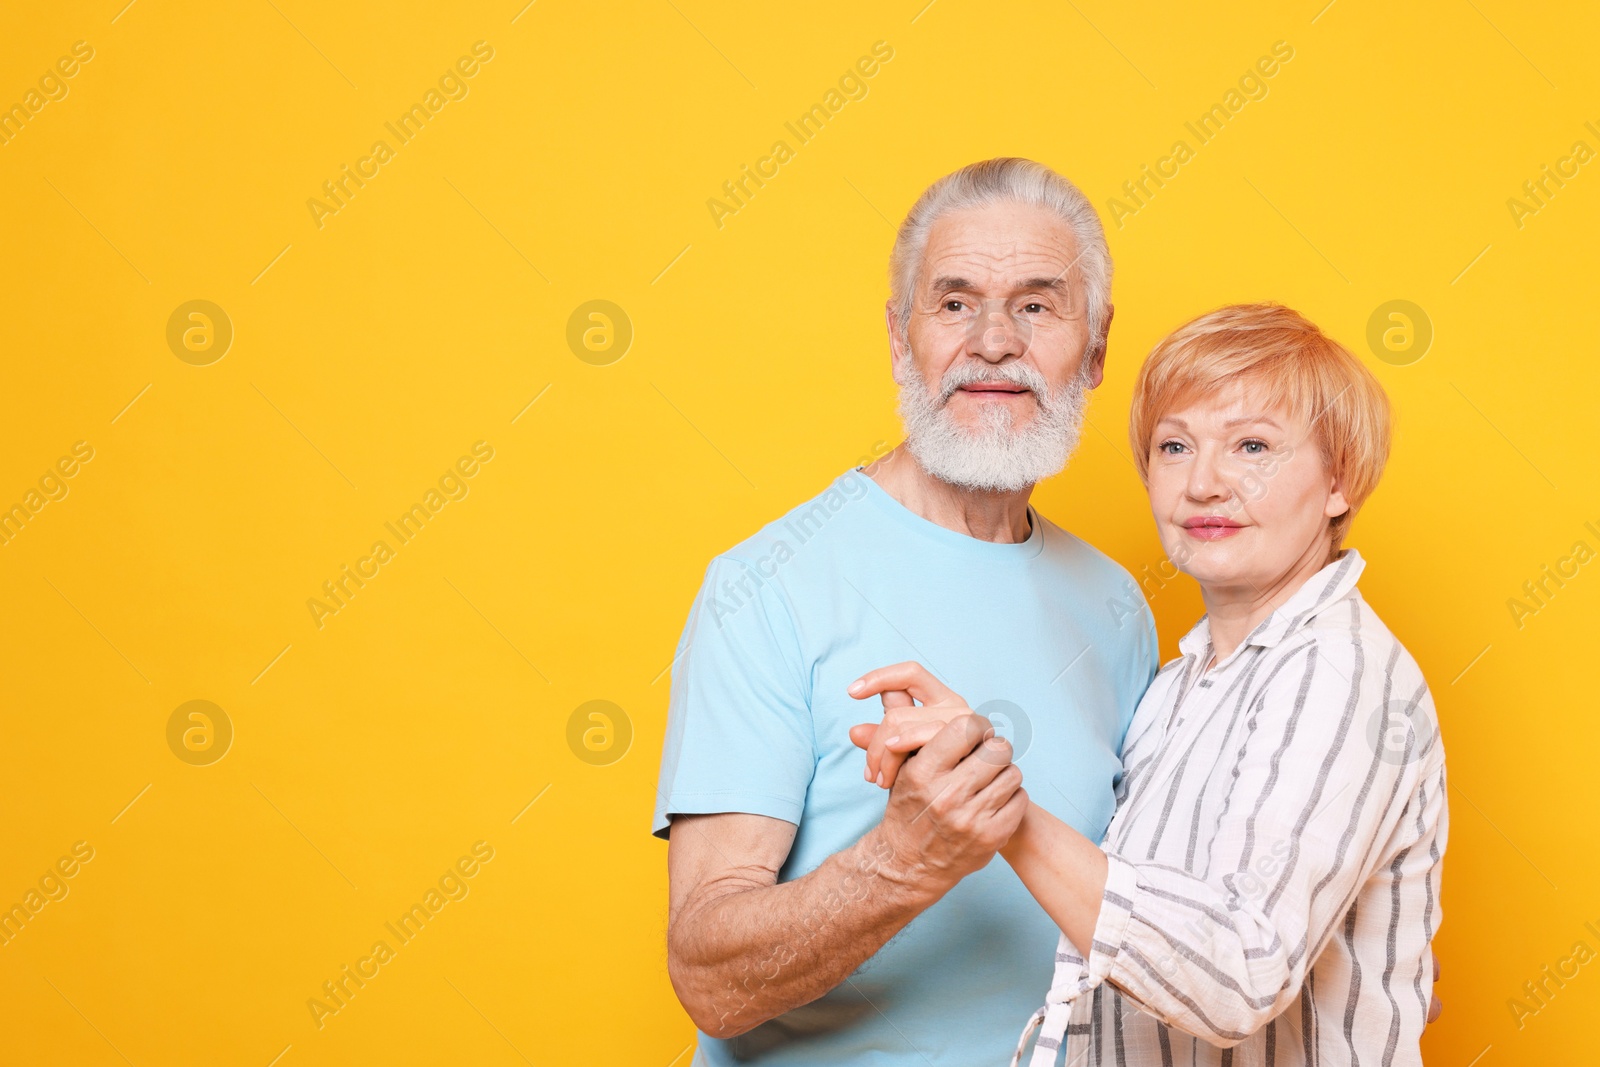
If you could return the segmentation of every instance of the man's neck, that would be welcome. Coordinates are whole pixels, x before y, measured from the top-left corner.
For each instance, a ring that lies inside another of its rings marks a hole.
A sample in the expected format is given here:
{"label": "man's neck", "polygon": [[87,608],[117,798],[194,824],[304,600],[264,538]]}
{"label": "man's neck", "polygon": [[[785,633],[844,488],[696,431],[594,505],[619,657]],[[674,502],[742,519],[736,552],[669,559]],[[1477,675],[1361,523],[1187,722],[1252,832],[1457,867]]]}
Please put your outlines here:
{"label": "man's neck", "polygon": [[903,443],[865,470],[876,483],[904,507],[928,521],[976,539],[998,543],[1019,543],[1027,540],[1031,532],[1028,508],[1032,487],[1010,492],[996,492],[966,489],[944,482],[925,471]]}

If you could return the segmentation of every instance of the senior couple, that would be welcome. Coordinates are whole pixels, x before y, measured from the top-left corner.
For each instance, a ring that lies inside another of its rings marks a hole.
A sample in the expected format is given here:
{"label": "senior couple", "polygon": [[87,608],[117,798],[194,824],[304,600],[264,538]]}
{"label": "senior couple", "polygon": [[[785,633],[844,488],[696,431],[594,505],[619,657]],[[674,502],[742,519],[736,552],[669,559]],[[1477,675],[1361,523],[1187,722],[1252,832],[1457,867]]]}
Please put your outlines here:
{"label": "senior couple", "polygon": [[905,442],[711,562],[678,648],[653,831],[669,839],[669,977],[701,1034],[694,1064],[1000,1065],[1154,1065],[1420,1064],[1447,823],[1443,754],[1431,698],[1417,665],[1359,594],[1363,559],[1342,543],[1387,459],[1390,414],[1381,386],[1351,354],[1294,311],[1269,304],[1222,307],[1181,326],[1156,346],[1137,375],[1129,440],[1166,555],[1200,585],[1206,612],[1159,671],[1154,621],[1127,572],[1029,506],[1034,485],[1062,469],[1078,441],[1089,390],[1101,383],[1112,314],[1108,247],[1093,208],[1071,183],[1037,162],[1006,158],[969,165],[930,186],[900,226],[891,259],[887,326]]}

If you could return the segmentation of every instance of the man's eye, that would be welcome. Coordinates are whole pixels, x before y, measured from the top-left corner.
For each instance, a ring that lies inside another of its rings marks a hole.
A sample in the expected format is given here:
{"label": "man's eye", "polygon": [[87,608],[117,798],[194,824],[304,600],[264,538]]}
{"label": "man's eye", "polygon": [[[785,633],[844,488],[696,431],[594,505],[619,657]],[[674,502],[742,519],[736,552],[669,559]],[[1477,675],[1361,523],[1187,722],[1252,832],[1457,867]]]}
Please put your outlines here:
{"label": "man's eye", "polygon": [[1024,310],[1030,313],[1040,313],[1045,310],[1044,305],[1038,302],[1030,302],[1024,306]]}
{"label": "man's eye", "polygon": [[944,305],[945,311],[958,312],[964,309],[964,304],[958,300],[947,300]]}

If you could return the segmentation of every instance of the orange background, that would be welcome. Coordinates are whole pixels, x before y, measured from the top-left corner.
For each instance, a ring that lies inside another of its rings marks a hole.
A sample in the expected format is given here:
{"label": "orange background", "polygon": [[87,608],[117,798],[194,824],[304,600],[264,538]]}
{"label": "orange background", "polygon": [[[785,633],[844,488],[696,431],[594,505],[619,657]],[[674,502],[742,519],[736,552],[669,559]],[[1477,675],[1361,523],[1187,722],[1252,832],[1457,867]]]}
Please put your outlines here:
{"label": "orange background", "polygon": [[[1138,572],[1162,560],[1123,439],[1129,386],[1140,357],[1171,326],[1223,301],[1275,299],[1297,307],[1371,361],[1400,412],[1395,459],[1352,537],[1370,561],[1365,593],[1425,667],[1442,714],[1454,789],[1441,938],[1446,1016],[1425,1038],[1429,1062],[1466,1067],[1577,1061],[1600,1020],[1600,972],[1585,964],[1534,1014],[1507,1005],[1600,925],[1593,697],[1584,677],[1600,611],[1600,578],[1587,563],[1520,620],[1507,603],[1581,542],[1600,550],[1600,487],[1590,460],[1596,383],[1594,278],[1600,178],[1571,146],[1600,149],[1594,9],[1472,2],[1193,5],[830,3],[780,8],[690,0],[362,5],[253,0],[235,5],[112,0],[13,10],[0,37],[0,102],[28,109],[0,148],[1,235],[0,506],[41,504],[0,549],[6,744],[0,750],[0,905],[19,903],[79,840],[94,852],[0,951],[0,1061],[100,1064],[685,1063],[692,1032],[664,976],[665,846],[647,836],[673,648],[705,562],[897,435],[881,313],[892,228],[927,182],[966,162],[1002,153],[1034,156],[1080,182],[1109,221],[1118,271],[1109,367],[1081,454],[1036,496],[1042,510]],[[306,1003],[353,965],[479,841],[494,854],[322,1027]],[[361,558],[481,440],[494,450],[411,538],[319,627],[306,603]],[[1380,355],[1365,342],[1374,310],[1396,298],[1419,306],[1434,331],[1428,351]],[[881,40],[894,53],[805,145],[785,131]],[[1185,130],[1281,40],[1294,52],[1203,146]],[[631,343],[580,358],[567,339],[574,310],[610,300],[632,326]],[[193,299],[221,308],[232,343],[189,350],[168,345],[168,320]],[[737,212],[715,219],[706,202],[785,138],[793,155]],[[408,143],[386,130],[482,40],[493,56],[447,86]],[[1109,203],[1182,138],[1193,155],[1132,215]],[[1200,610],[1191,582],[1149,586],[1167,650]],[[332,214],[306,206],[383,138],[394,151]],[[610,749],[569,744],[569,719],[590,700],[614,703]],[[1530,213],[1507,206],[1548,163],[1571,175]],[[94,56],[38,97],[27,96],[79,40]],[[40,481],[81,440],[94,452],[68,479]],[[169,735],[175,710],[197,699],[220,710]]]}

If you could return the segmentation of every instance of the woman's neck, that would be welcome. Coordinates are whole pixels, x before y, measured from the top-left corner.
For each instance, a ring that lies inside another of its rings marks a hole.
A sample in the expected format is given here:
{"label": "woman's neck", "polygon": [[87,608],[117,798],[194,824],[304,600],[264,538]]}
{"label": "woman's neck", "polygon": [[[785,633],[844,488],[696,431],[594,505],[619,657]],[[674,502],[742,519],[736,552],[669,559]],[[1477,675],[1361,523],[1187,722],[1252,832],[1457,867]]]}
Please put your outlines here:
{"label": "woman's neck", "polygon": [[1319,540],[1307,549],[1300,559],[1279,577],[1264,585],[1245,580],[1241,582],[1201,583],[1202,598],[1206,608],[1213,651],[1213,664],[1227,659],[1257,626],[1288,600],[1313,576],[1329,562],[1331,547],[1328,542]]}

